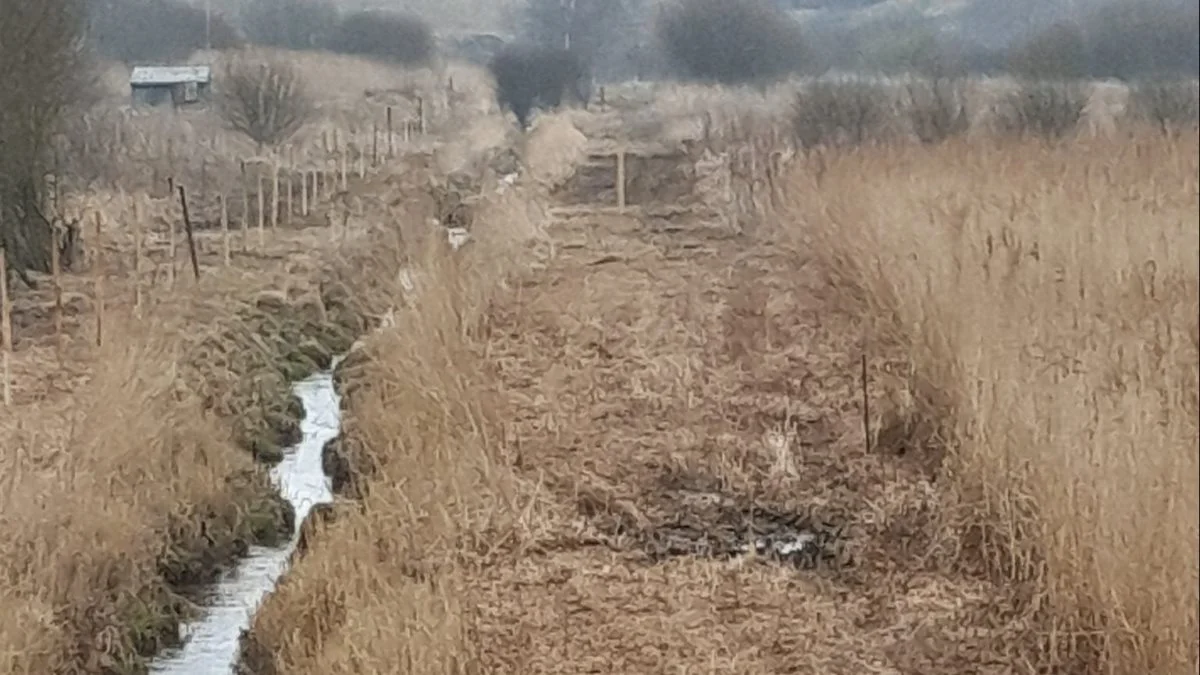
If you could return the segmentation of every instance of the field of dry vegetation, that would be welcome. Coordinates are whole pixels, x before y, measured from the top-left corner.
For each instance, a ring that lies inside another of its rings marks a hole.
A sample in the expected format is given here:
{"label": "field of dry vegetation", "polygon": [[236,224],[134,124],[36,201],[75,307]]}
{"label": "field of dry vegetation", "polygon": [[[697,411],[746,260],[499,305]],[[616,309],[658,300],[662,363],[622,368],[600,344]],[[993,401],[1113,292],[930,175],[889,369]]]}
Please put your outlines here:
{"label": "field of dry vegetation", "polygon": [[[508,129],[468,70],[456,71],[459,100],[437,99],[438,79],[370,78],[348,59],[316,68],[333,93],[299,145],[316,148],[322,128],[367,128],[393,96],[399,108],[419,89],[430,103],[431,135],[415,140],[305,219],[295,219],[223,267],[216,233],[201,233],[202,279],[154,289],[136,314],[128,267],[131,208],[107,206],[104,253],[107,325],[102,347],[92,346],[94,268],[69,276],[65,338],[56,346],[45,287],[17,303],[16,406],[0,423],[4,542],[0,542],[0,672],[27,673],[136,673],[189,612],[184,592],[254,544],[279,540],[291,518],[254,460],[294,440],[297,411],[286,386],[361,339],[335,373],[344,408],[342,435],[326,454],[339,500],[305,528],[304,549],[244,635],[240,673],[257,675],[630,673],[993,674],[1196,673],[1200,554],[1200,137],[1194,128],[1168,132],[1135,124],[1053,140],[964,133],[924,144],[897,138],[833,148],[802,149],[788,94],[745,101],[715,90],[653,92],[651,104],[544,115],[525,139]],[[126,185],[100,177],[68,198],[92,209],[139,199],[173,217],[143,168]],[[630,148],[630,208],[610,208],[615,189],[577,184],[616,145]],[[193,158],[213,151],[214,184],[237,184],[237,162],[213,140],[195,144]],[[683,145],[669,171],[638,156],[638,146]],[[472,241],[453,251],[441,225],[467,225]],[[197,182],[195,163],[162,169]],[[519,178],[505,178],[513,154],[525,160]]]}
{"label": "field of dry vegetation", "polygon": [[[1198,403],[1198,139],[1194,129],[1171,135],[1134,125],[1115,133],[1047,140],[972,136],[929,145],[898,142],[772,158],[738,180],[732,218],[709,219],[707,209],[648,203],[615,215],[598,191],[589,204],[563,204],[563,191],[525,183],[498,196],[482,188],[467,249],[421,248],[417,291],[375,286],[398,299],[394,325],[374,331],[338,374],[346,417],[339,451],[352,477],[340,505],[258,615],[245,645],[243,667],[252,673],[1045,673],[1188,673],[1197,664]],[[542,128],[573,122],[596,147],[611,147],[612,116],[570,113]],[[531,158],[541,143],[571,145],[548,132],[522,149]]]}

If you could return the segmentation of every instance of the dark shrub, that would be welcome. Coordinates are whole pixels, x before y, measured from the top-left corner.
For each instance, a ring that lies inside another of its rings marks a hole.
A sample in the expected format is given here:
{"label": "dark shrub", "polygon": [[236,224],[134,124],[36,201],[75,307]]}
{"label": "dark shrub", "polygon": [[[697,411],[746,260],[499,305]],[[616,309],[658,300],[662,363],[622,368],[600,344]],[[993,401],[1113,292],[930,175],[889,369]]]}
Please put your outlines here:
{"label": "dark shrub", "polygon": [[524,45],[511,45],[502,49],[490,62],[489,69],[495,80],[497,100],[501,108],[512,111],[523,129],[528,128],[529,114],[535,107],[547,110],[557,108],[566,96],[586,105],[590,94],[590,75],[581,58],[573,52],[559,48]]}
{"label": "dark shrub", "polygon": [[434,35],[426,23],[414,16],[372,11],[350,14],[340,21],[327,46],[330,50],[342,53],[360,55],[407,65],[419,65],[427,63],[435,56],[436,46]]}
{"label": "dark shrub", "polygon": [[931,144],[939,143],[949,138],[966,132],[969,127],[969,118],[965,104],[966,98],[962,81],[948,78],[935,78],[914,82],[907,87],[908,101],[908,112],[914,134],[922,143]]}
{"label": "dark shrub", "polygon": [[242,24],[248,39],[257,44],[298,50],[318,48],[326,43],[337,24],[339,13],[337,7],[328,0],[256,0],[245,5],[241,13]]}
{"label": "dark shrub", "polygon": [[798,70],[808,62],[800,24],[776,4],[767,0],[683,0],[664,8],[657,21],[655,31],[670,67],[684,78],[727,84],[764,83],[780,79]]}
{"label": "dark shrub", "polygon": [[1081,119],[1089,97],[1087,89],[1080,84],[1045,81],[1027,81],[1022,84],[1019,90],[1008,96],[1000,120],[1000,131],[1013,135],[1032,135],[1050,139],[1062,138],[1074,130]]}
{"label": "dark shrub", "polygon": [[541,46],[566,48],[580,55],[595,76],[614,80],[632,77],[637,70],[644,0],[574,0],[567,4],[560,0],[529,0],[519,15],[522,37],[529,42]]}
{"label": "dark shrub", "polygon": [[1165,130],[1195,129],[1200,121],[1200,89],[1195,81],[1150,81],[1137,84],[1130,93],[1133,112],[1141,119]]}
{"label": "dark shrub", "polygon": [[878,138],[889,112],[887,91],[881,86],[868,82],[852,81],[818,81],[806,87],[797,95],[793,110],[792,122],[794,135],[800,146],[805,149],[827,145],[857,145]]}

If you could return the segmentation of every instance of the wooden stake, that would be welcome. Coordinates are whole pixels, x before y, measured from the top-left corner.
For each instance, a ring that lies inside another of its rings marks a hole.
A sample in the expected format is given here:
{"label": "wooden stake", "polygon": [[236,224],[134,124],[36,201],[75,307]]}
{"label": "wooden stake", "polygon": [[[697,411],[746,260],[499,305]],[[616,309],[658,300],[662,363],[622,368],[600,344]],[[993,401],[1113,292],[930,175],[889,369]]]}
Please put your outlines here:
{"label": "wooden stake", "polygon": [[102,241],[102,220],[100,212],[96,210],[94,214],[95,234],[95,250],[93,262],[94,266],[95,304],[96,316],[95,333],[96,347],[102,346],[103,342],[104,313],[105,309],[104,294],[104,261]]}
{"label": "wooden stake", "polygon": [[190,221],[186,192],[184,186],[180,185],[178,189],[189,252],[195,280],[198,281],[200,276],[200,272],[194,239],[192,225]]}
{"label": "wooden stake", "polygon": [[[170,288],[174,289],[176,278],[177,244],[177,226],[174,220],[168,219],[168,244],[169,248],[168,259],[168,284]],[[175,189],[173,178],[170,182],[173,194]]]}
{"label": "wooden stake", "polygon": [[309,216],[309,187],[307,170],[301,170],[300,175],[301,211],[301,215],[305,217]]}
{"label": "wooden stake", "polygon": [[378,124],[374,122],[372,129],[372,159],[371,163],[372,167],[378,166],[378,153],[379,149],[378,145]]}
{"label": "wooden stake", "polygon": [[272,169],[272,196],[270,210],[270,221],[272,229],[277,228],[279,220],[279,190],[280,186],[279,181],[279,163],[274,161]]}
{"label": "wooden stake", "polygon": [[2,396],[4,405],[8,407],[12,405],[11,369],[12,336],[11,311],[7,280],[7,273],[6,250],[0,246],[0,345],[2,364],[3,392]]}
{"label": "wooden stake", "polygon": [[294,212],[294,167],[288,169],[286,180],[286,205],[284,222],[290,226]]}
{"label": "wooden stake", "polygon": [[623,212],[626,207],[626,163],[625,150],[622,148],[617,150],[616,159],[616,185],[617,205],[619,210]]}
{"label": "wooden stake", "polygon": [[142,216],[140,199],[135,199],[133,208],[134,212],[134,261],[133,265],[134,279],[134,304],[135,316],[140,317],[142,304],[142,279],[141,272],[142,268],[143,244]]}
{"label": "wooden stake", "polygon": [[387,143],[387,156],[390,160],[394,155],[394,145],[393,122],[393,108],[389,105],[386,110],[386,121]]}
{"label": "wooden stake", "polygon": [[861,358],[861,373],[863,416],[862,418],[864,431],[865,445],[868,454],[872,451],[872,443],[870,423],[870,408],[868,370],[867,354],[864,352]]}
{"label": "wooden stake", "polygon": [[222,244],[223,260],[224,266],[228,267],[231,263],[231,250],[230,233],[227,202],[225,195],[223,193],[218,196],[219,202],[222,233]]}
{"label": "wooden stake", "polygon": [[243,159],[240,164],[241,170],[242,213],[241,223],[242,241],[242,247],[243,251],[248,250],[248,242],[249,203],[248,184],[246,174],[246,165]]}
{"label": "wooden stake", "polygon": [[260,250],[265,247],[265,215],[264,192],[264,178],[260,170],[257,176],[257,208],[258,206],[257,219],[258,243]]}
{"label": "wooden stake", "polygon": [[418,97],[417,100],[418,124],[418,130],[421,135],[426,134],[426,125],[424,101],[422,97]]}
{"label": "wooden stake", "polygon": [[51,248],[51,267],[54,301],[54,308],[53,312],[56,343],[56,350],[61,348],[61,338],[63,330],[63,293],[59,252],[60,238],[58,228],[52,225]]}
{"label": "wooden stake", "polygon": [[348,176],[347,157],[343,151],[339,157],[340,187],[340,191],[346,191],[347,189]]}

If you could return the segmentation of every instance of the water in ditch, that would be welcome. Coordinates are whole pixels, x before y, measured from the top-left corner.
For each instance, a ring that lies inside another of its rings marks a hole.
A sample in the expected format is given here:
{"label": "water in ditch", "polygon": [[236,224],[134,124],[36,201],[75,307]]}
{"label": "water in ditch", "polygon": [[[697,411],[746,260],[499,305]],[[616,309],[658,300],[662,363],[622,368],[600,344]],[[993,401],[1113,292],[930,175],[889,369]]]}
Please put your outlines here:
{"label": "water in ditch", "polygon": [[151,664],[150,673],[162,675],[229,675],[234,669],[241,633],[249,624],[262,599],[271,591],[285,570],[288,558],[296,545],[300,527],[312,506],[332,501],[329,481],[322,469],[321,455],[324,444],[339,433],[340,402],[333,385],[332,370],[338,363],[336,359],[330,371],[321,372],[293,384],[294,391],[303,404],[304,417],[301,423],[303,438],[272,470],[272,481],[295,509],[295,529],[288,543],[281,547],[251,547],[248,556],[219,580],[205,597],[200,618],[182,628],[185,641],[181,647],[164,652]]}

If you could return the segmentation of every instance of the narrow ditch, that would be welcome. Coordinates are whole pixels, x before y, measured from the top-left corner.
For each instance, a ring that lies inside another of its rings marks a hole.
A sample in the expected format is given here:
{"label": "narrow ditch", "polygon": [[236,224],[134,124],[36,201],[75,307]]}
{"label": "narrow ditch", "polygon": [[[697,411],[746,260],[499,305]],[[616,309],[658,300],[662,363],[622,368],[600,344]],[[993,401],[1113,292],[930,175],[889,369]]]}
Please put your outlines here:
{"label": "narrow ditch", "polygon": [[293,383],[292,389],[303,406],[300,441],[284,453],[281,461],[271,469],[271,481],[295,510],[293,532],[284,545],[276,547],[251,546],[245,557],[201,595],[201,617],[180,627],[182,645],[165,651],[151,662],[149,672],[160,675],[194,675],[198,673],[233,673],[238,653],[240,635],[251,623],[254,613],[265,596],[273,590],[286,569],[290,557],[296,547],[304,521],[314,506],[330,503],[334,497],[322,465],[322,449],[327,442],[338,435],[340,427],[340,398],[333,385],[333,371],[343,357],[337,355],[327,369]]}

